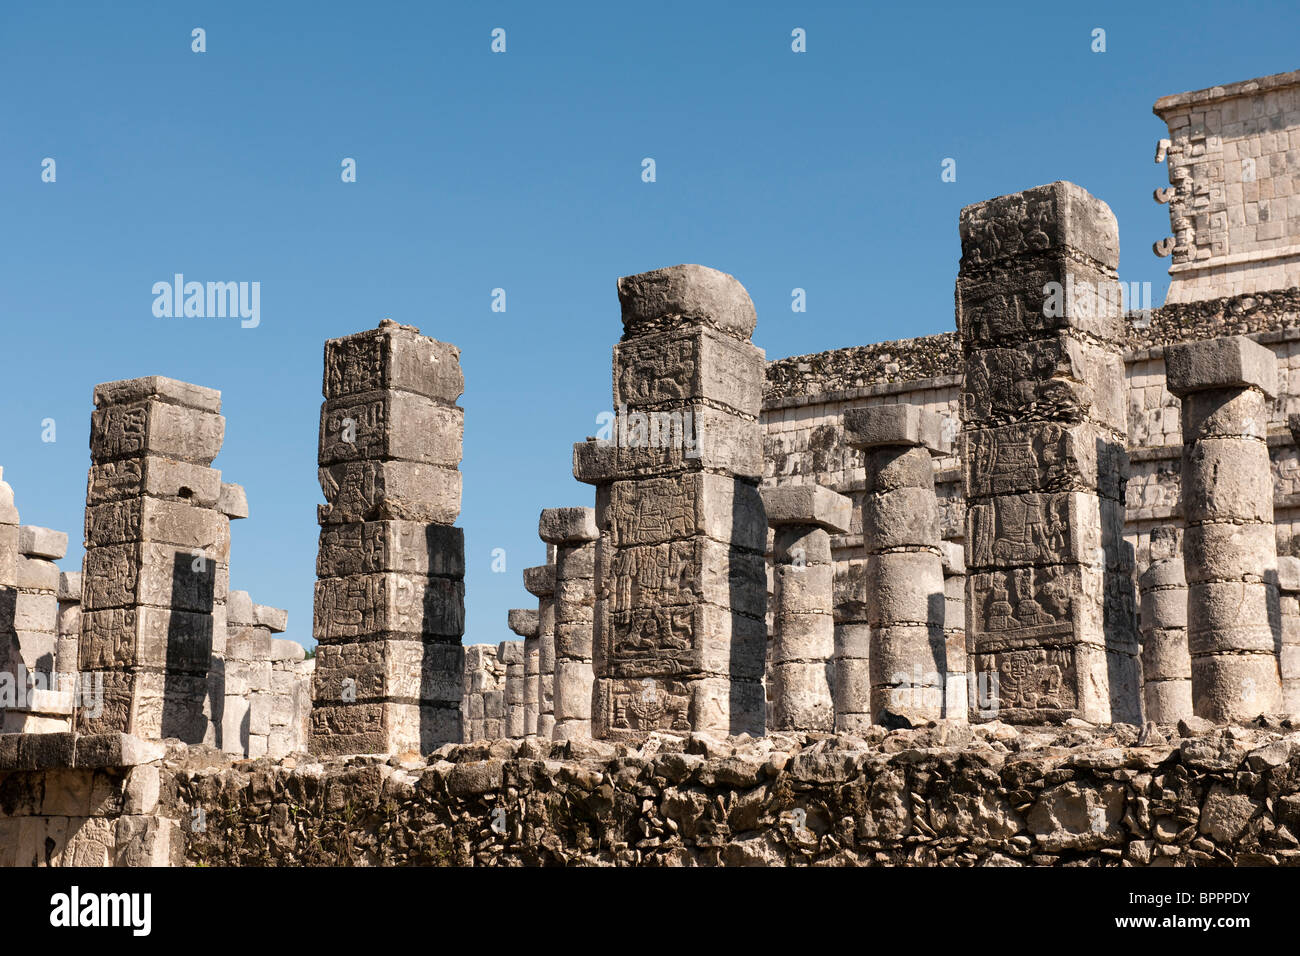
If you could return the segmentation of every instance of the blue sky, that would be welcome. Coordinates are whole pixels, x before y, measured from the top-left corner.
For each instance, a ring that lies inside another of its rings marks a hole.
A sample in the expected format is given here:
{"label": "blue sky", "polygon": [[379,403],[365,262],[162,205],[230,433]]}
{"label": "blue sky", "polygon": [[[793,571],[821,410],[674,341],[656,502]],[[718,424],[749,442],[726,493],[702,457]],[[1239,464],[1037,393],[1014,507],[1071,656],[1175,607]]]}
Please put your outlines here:
{"label": "blue sky", "polygon": [[[467,644],[507,639],[506,608],[532,605],[519,572],[545,560],[536,522],[541,508],[591,503],[591,489],[571,479],[571,448],[610,406],[610,350],[620,333],[616,277],[687,261],[732,272],[749,290],[760,316],[754,341],[772,358],[950,330],[961,205],[1058,179],[1072,179],[1112,205],[1121,223],[1122,279],[1152,282],[1154,305],[1163,300],[1167,265],[1149,247],[1169,232],[1167,213],[1150,195],[1168,181],[1152,155],[1165,127],[1149,111],[1157,96],[1300,68],[1294,3],[1045,5],[760,3],[75,3],[7,1],[0,8],[0,209],[0,300],[5,360],[0,381],[0,460],[24,522],[70,531],[69,569],[78,568],[93,385],[156,373],[222,389],[228,436],[215,466],[247,489],[252,517],[233,525],[232,586],[289,611],[289,636],[309,644],[319,491],[315,467],[323,341],[393,318],[460,347],[467,383],[463,510],[467,552]],[[155,318],[151,287],[179,272],[194,280],[261,282],[261,325],[245,330],[236,319]],[[340,182],[343,158],[356,159],[357,182]],[[491,53],[491,30],[506,29],[506,53]],[[791,52],[792,29],[806,29],[807,53]],[[793,288],[806,289],[807,312],[790,311]],[[206,30],[206,53],[191,52],[192,28]],[[506,289],[506,313],[491,311],[493,288]],[[957,181],[941,182],[941,162],[956,159]],[[1106,53],[1090,51],[1095,27],[1106,30]],[[506,572],[492,572],[492,549],[506,549]],[[57,162],[55,183],[40,180],[45,157]],[[656,160],[656,182],[642,182],[643,158]],[[56,420],[56,441],[41,441],[45,418]]]}

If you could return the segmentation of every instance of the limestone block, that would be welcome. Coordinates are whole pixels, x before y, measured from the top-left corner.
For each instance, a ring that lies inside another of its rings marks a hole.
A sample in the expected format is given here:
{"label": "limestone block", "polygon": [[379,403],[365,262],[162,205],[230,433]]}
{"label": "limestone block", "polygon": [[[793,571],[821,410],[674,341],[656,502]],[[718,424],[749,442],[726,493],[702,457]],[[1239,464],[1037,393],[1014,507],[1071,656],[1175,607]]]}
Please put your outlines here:
{"label": "limestone block", "polygon": [[834,533],[847,533],[851,520],[852,500],[820,485],[796,485],[770,486],[760,489],[761,498],[766,514],[767,523],[774,527],[786,525],[804,525],[820,527]]}
{"label": "limestone block", "polygon": [[93,394],[93,404],[98,408],[114,405],[129,404],[149,399],[207,412],[219,413],[221,408],[221,393],[216,390],[160,376],[148,376],[129,380],[115,381],[96,385]]}
{"label": "limestone block", "polygon": [[317,562],[318,577],[327,577],[388,571],[458,578],[464,575],[464,533],[462,528],[414,521],[387,520],[325,525],[321,529]]}
{"label": "limestone block", "polygon": [[539,537],[544,541],[558,545],[574,545],[596,540],[599,536],[599,530],[596,524],[594,508],[586,507],[543,509],[539,519]]}
{"label": "limestone block", "polygon": [[[766,515],[761,491],[752,484],[722,475],[699,473],[689,475],[612,482],[603,521],[615,546],[662,543],[702,534],[715,540],[758,551],[766,550]],[[647,520],[646,511],[651,511],[654,520]]]}
{"label": "limestone block", "polygon": [[249,517],[249,509],[245,490],[241,485],[222,482],[220,488],[220,492],[215,506],[216,510],[231,519],[241,519]]}
{"label": "limestone block", "polygon": [[88,611],[142,604],[163,608],[212,613],[214,603],[224,600],[222,565],[196,556],[192,551],[166,544],[130,543],[89,548],[85,556],[84,609]]}
{"label": "limestone block", "polygon": [[92,460],[97,463],[148,456],[168,458],[205,466],[210,465],[220,449],[224,437],[225,419],[218,414],[150,398],[127,404],[115,404],[98,407],[92,414],[91,439]]}
{"label": "limestone block", "polygon": [[257,604],[253,604],[253,611],[254,623],[269,630],[273,633],[283,633],[287,627],[287,610]]}
{"label": "limestone block", "polygon": [[942,419],[936,414],[912,404],[872,405],[849,409],[844,412],[845,441],[853,448],[868,449],[884,446],[919,446],[937,453],[945,449],[942,437]]}
{"label": "limestone block", "polygon": [[322,645],[318,648],[315,678],[315,698],[317,702],[336,702],[345,700],[343,680],[352,679],[352,693],[358,702],[393,700],[414,703],[442,703],[459,705],[463,696],[463,648],[458,644],[436,644],[405,640],[354,644]]}
{"label": "limestone block", "polygon": [[1171,344],[1165,348],[1166,386],[1171,393],[1179,397],[1193,392],[1214,389],[1257,388],[1270,398],[1277,396],[1277,360],[1272,350],[1244,336],[1228,336],[1219,338]]}
{"label": "limestone block", "polygon": [[319,579],[316,583],[313,637],[322,644],[352,643],[357,641],[430,637],[459,638],[464,629],[464,586],[462,581],[388,572]]}
{"label": "limestone block", "polygon": [[[508,614],[508,626],[515,633],[524,638],[535,638],[538,633],[539,622],[537,609],[509,609]],[[506,656],[501,658],[508,663],[515,663],[514,656],[522,653],[522,644],[518,642],[506,642],[501,645]],[[522,656],[517,659],[522,662]]]}
{"label": "limestone block", "polygon": [[761,412],[765,362],[762,351],[745,341],[705,328],[642,335],[617,344],[614,349],[614,407],[671,408],[691,400],[707,399],[755,420]]}
{"label": "limestone block", "polygon": [[57,592],[57,598],[60,603],[79,604],[82,597],[82,572],[60,572]]}
{"label": "limestone block", "polygon": [[554,592],[555,582],[555,570],[553,565],[543,565],[524,569],[523,574],[525,589],[539,598],[551,596]]}
{"label": "limestone block", "polygon": [[199,464],[150,455],[145,455],[93,464],[88,475],[87,505],[100,504],[147,495],[151,497],[184,500],[196,507],[215,508],[221,496],[221,471]]}
{"label": "limestone block", "polygon": [[334,524],[393,519],[449,525],[455,522],[461,508],[462,478],[458,468],[412,461],[352,461],[318,469],[319,483],[329,504],[320,508],[321,524]]}
{"label": "limestone block", "polygon": [[319,464],[325,466],[355,461],[396,459],[452,468],[458,467],[462,455],[463,410],[411,392],[379,390],[326,400],[322,407],[320,423]]}
{"label": "limestone block", "polygon": [[464,379],[460,364],[459,351],[455,346],[421,335],[417,328],[384,319],[377,329],[326,341],[322,393],[329,398],[395,388],[453,405],[464,391]]}
{"label": "limestone block", "polygon": [[59,559],[66,555],[68,538],[66,533],[35,526],[20,526],[18,549],[20,554],[36,558]]}
{"label": "limestone block", "polygon": [[141,541],[171,544],[202,552],[212,560],[224,560],[229,554],[229,521],[218,512],[192,506],[186,503],[143,497],[87,507],[85,523],[85,540],[88,547]]}

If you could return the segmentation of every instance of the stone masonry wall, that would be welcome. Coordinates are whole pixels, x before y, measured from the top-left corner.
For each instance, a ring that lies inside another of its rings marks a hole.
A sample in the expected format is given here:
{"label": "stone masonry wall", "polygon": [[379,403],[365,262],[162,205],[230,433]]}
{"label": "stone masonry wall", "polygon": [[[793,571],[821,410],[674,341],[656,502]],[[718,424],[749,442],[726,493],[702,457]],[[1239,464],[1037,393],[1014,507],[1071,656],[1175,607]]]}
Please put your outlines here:
{"label": "stone masonry wall", "polygon": [[204,820],[200,831],[185,826],[183,857],[189,865],[794,865],[1135,866],[1295,865],[1300,857],[1300,734],[1288,727],[1215,729],[1194,718],[1168,739],[1152,726],[1141,739],[1131,726],[1096,729],[1080,722],[1055,728],[941,724],[921,730],[872,730],[864,737],[777,734],[760,739],[653,734],[639,747],[596,741],[511,741],[445,746],[424,760],[407,756],[240,763],[207,748],[178,748],[165,761],[162,812],[171,820]]}

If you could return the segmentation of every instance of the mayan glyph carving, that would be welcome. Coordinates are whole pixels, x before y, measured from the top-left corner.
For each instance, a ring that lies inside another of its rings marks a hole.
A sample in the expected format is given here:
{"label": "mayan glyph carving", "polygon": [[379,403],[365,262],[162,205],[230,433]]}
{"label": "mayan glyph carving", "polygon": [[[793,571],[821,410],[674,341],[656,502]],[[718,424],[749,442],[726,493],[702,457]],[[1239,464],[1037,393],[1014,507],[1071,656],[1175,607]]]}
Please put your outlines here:
{"label": "mayan glyph carving", "polygon": [[1124,541],[1124,486],[1127,473],[1124,369],[1119,344],[1125,332],[1117,277],[1118,229],[1110,209],[1073,184],[1061,182],[967,207],[960,216],[963,254],[957,285],[957,319],[964,352],[962,463],[966,498],[967,644],[973,667],[969,679],[972,716],[1036,723],[1076,716],[1095,721],[1139,720],[1141,707],[1131,549]]}
{"label": "mayan glyph carving", "polygon": [[763,725],[763,686],[766,522],[756,486],[762,474],[762,444],[758,416],[762,399],[763,354],[749,342],[755,322],[753,305],[735,278],[701,266],[680,266],[620,279],[619,288],[625,335],[614,351],[613,393],[616,415],[613,439],[575,445],[574,476],[597,487],[595,566],[593,733],[599,737],[635,737],[655,729],[683,728],[737,733],[758,731]]}
{"label": "mayan glyph carving", "polygon": [[320,485],[328,503],[318,508],[321,527],[313,631],[321,647],[313,677],[311,748],[316,753],[429,751],[442,743],[461,742],[464,675],[464,548],[462,531],[450,526],[459,513],[463,412],[456,404],[464,386],[456,347],[420,335],[415,328],[384,320],[377,329],[326,342],[319,451]]}

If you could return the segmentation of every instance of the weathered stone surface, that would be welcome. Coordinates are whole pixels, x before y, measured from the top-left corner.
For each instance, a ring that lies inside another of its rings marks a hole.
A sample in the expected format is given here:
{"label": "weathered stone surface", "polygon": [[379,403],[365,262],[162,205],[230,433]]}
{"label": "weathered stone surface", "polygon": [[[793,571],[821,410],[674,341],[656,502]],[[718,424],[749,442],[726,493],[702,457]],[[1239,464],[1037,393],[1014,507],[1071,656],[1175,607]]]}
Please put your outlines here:
{"label": "weathered stone surface", "polygon": [[963,386],[963,472],[966,496],[966,641],[974,672],[968,679],[973,713],[1019,723],[1078,717],[1092,721],[1140,721],[1140,684],[1131,552],[1124,540],[1124,481],[1127,474],[1124,363],[1118,346],[1125,330],[1116,282],[1118,229],[1111,209],[1073,184],[1060,182],[963,208],[961,216],[962,261],[957,284],[958,325],[966,362]]}
{"label": "weathered stone surface", "polygon": [[735,277],[701,265],[680,265],[620,278],[618,282],[618,295],[621,306],[625,339],[689,325],[702,325],[714,328],[741,340],[748,340],[756,324],[756,313],[747,293]]}
{"label": "weathered stone surface", "polygon": [[1173,344],[1165,348],[1166,384],[1170,392],[1179,397],[1195,392],[1216,389],[1240,390],[1250,388],[1259,389],[1268,399],[1277,395],[1276,357],[1271,350],[1243,336],[1228,337]]}
{"label": "weathered stone surface", "polygon": [[943,451],[942,422],[938,415],[911,404],[891,404],[853,408],[845,411],[844,426],[848,443],[855,448],[868,449],[886,446],[919,446],[935,452]]}
{"label": "weathered stone surface", "polygon": [[[326,342],[317,475],[328,503],[318,509],[321,526],[313,633],[320,645],[319,663],[313,670],[312,753],[428,752],[444,743],[459,743],[482,717],[465,714],[465,657],[460,643],[464,628],[464,545],[461,530],[450,527],[459,513],[463,412],[455,403],[464,386],[457,348],[420,335],[416,329],[384,319],[377,329]],[[268,632],[283,629],[285,622],[272,608],[253,607],[254,621]]]}
{"label": "weathered stone surface", "polygon": [[799,484],[763,487],[760,492],[768,523],[774,528],[787,525],[820,527],[832,533],[846,533],[851,523],[852,500],[821,485]]}

